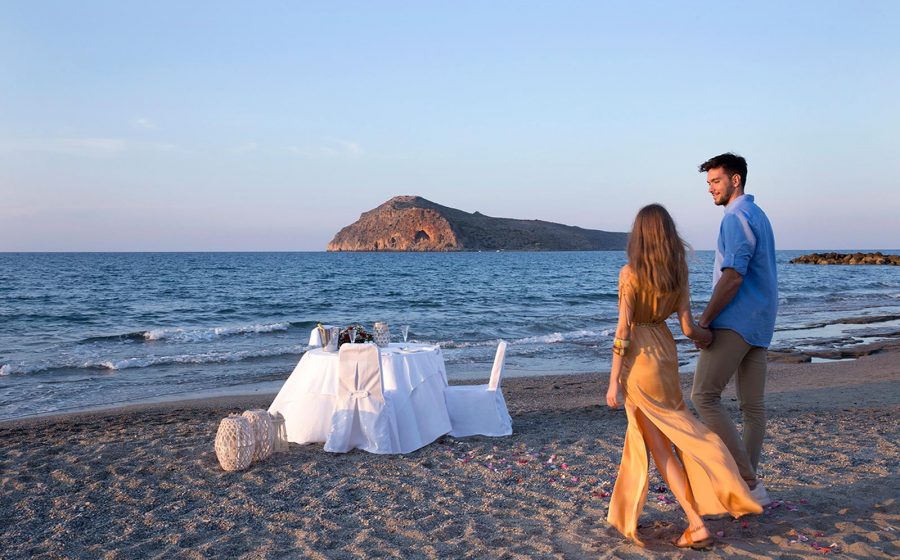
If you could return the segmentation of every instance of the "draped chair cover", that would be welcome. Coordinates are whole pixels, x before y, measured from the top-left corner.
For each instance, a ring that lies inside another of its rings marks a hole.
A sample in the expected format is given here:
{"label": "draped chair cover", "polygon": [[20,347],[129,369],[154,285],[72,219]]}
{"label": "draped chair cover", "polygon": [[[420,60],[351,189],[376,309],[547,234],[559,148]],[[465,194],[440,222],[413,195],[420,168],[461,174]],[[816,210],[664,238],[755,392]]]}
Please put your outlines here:
{"label": "draped chair cover", "polygon": [[455,386],[446,387],[444,392],[452,429],[449,434],[456,437],[479,435],[498,437],[512,435],[512,422],[500,387],[507,345],[506,341],[500,341],[496,354],[490,378],[488,384]]}
{"label": "draped chair cover", "polygon": [[339,351],[339,378],[336,405],[332,414],[330,430],[323,449],[332,452],[345,452],[358,448],[374,454],[401,453],[395,417],[392,408],[386,404],[383,393],[380,354],[377,346],[370,344],[343,344]]}

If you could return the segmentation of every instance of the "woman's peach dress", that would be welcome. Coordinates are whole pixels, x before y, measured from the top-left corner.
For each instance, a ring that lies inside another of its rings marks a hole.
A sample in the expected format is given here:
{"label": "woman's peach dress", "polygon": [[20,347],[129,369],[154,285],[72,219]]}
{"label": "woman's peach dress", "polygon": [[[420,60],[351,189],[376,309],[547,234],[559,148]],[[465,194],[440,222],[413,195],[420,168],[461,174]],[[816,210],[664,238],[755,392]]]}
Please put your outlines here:
{"label": "woman's peach dress", "polygon": [[735,462],[721,439],[702,424],[685,405],[680,387],[676,346],[665,319],[678,310],[681,298],[689,298],[688,292],[658,297],[645,291],[635,291],[627,271],[620,277],[619,288],[620,303],[633,310],[631,343],[624,358],[620,379],[628,421],[622,458],[608,513],[608,521],[627,537],[637,540],[637,521],[645,503],[648,490],[648,438],[659,435],[643,433],[636,419],[641,414],[664,434],[666,445],[674,445],[685,471],[689,486],[700,515],[728,513],[736,517],[751,513],[760,513],[763,509],[751,496],[747,485],[740,476]]}

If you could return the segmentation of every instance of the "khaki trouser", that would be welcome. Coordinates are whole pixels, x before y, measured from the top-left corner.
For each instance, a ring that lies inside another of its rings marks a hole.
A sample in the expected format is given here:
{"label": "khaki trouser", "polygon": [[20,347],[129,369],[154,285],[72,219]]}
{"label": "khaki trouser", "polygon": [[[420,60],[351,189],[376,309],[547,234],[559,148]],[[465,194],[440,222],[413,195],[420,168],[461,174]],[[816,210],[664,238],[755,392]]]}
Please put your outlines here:
{"label": "khaki trouser", "polygon": [[[764,403],[767,351],[764,347],[751,346],[735,331],[724,329],[715,329],[713,343],[708,349],[700,351],[693,383],[692,394],[693,405],[706,426],[719,435],[733,456],[743,479],[751,484],[755,483],[765,430],[766,419]],[[721,393],[737,371],[736,391],[743,419],[743,438],[739,435],[727,409],[721,403]]]}

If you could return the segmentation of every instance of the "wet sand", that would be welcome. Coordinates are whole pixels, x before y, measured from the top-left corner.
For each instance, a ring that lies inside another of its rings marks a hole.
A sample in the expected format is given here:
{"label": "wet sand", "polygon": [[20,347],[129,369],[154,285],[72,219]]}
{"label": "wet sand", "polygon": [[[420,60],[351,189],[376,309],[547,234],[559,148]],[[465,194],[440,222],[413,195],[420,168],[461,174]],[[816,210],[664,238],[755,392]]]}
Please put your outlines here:
{"label": "wet sand", "polygon": [[[176,402],[0,423],[0,558],[209,558],[658,558],[812,558],[827,555],[849,558],[888,558],[900,556],[899,464],[900,460],[900,353],[891,347],[854,361],[826,363],[772,363],[768,382],[769,430],[760,472],[775,503],[762,516],[708,521],[719,541],[710,552],[679,551],[667,543],[684,528],[680,510],[654,469],[640,532],[648,546],[644,550],[621,538],[604,520],[626,426],[625,412],[601,406],[608,374],[567,375],[504,380],[504,391],[515,424],[513,437],[443,439],[406,456],[377,456],[358,451],[340,456],[323,452],[322,445],[295,446],[238,474],[221,471],[212,444],[219,420],[231,412],[269,406],[273,394]],[[725,400],[737,415],[732,393]],[[686,395],[691,377],[683,376]]]}

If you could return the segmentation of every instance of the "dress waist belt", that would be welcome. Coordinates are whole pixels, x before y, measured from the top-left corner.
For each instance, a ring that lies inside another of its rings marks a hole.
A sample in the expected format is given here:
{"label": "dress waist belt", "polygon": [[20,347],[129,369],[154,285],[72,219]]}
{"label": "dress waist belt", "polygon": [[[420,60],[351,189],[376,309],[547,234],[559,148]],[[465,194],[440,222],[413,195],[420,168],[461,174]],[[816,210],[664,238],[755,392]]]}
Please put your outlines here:
{"label": "dress waist belt", "polygon": [[633,323],[633,327],[649,327],[647,328],[657,327],[665,325],[665,321],[660,321],[658,322],[637,322]]}

